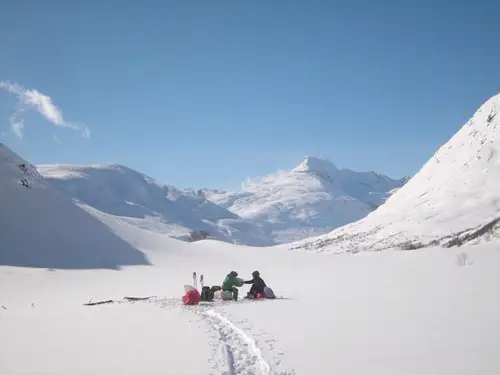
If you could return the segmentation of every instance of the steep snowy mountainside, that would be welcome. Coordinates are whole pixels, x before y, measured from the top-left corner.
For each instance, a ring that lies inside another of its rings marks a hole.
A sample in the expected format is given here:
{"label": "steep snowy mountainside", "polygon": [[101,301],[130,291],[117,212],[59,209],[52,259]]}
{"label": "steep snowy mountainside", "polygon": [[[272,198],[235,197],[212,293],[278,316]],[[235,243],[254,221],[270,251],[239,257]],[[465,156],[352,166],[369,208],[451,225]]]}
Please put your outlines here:
{"label": "steep snowy mountainside", "polygon": [[403,181],[394,179],[372,172],[360,173],[345,169],[339,170],[330,160],[313,157],[306,157],[297,167],[289,171],[282,171],[254,180],[249,180],[239,192],[219,192],[211,190],[199,191],[209,199],[244,218],[252,220],[273,234],[277,242],[285,243],[328,232],[332,229],[363,218],[381,204],[390,195],[389,191],[403,185]]}
{"label": "steep snowy mountainside", "polygon": [[86,205],[146,229],[167,233],[182,239],[186,238],[191,231],[207,231],[211,237],[224,241],[252,245],[269,245],[274,243],[269,236],[260,228],[193,191],[179,189],[173,186],[161,183],[146,175],[121,165],[75,165],[58,164],[54,165],[37,165],[40,174],[58,190]]}
{"label": "steep snowy mountainside", "polygon": [[0,145],[0,265],[53,268],[115,268],[125,265],[148,265],[145,255],[117,236],[100,221],[54,190],[37,171],[35,167],[21,158],[4,145]]}
{"label": "steep snowy mountainside", "polygon": [[293,248],[316,249],[320,251],[353,251],[376,250],[395,247],[409,249],[432,245],[440,245],[449,246],[469,241],[478,241],[498,237],[500,214],[500,115],[500,94],[491,98],[479,108],[473,116],[447,143],[443,145],[412,179],[389,198],[386,203],[365,218],[314,239],[310,239],[294,244]]}

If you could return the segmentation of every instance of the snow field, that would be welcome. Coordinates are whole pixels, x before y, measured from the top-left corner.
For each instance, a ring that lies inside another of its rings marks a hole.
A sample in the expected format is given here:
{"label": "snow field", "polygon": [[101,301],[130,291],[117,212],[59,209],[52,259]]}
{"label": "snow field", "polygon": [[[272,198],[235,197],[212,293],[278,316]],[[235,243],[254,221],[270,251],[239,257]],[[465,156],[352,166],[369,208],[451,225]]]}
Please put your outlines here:
{"label": "snow field", "polygon": [[[53,271],[6,267],[0,268],[0,284],[17,286],[0,290],[0,301],[8,310],[0,309],[0,331],[1,372],[10,374],[65,373],[106,374],[110,372],[124,374],[172,372],[190,374],[283,374],[339,373],[356,375],[367,374],[499,374],[500,301],[496,298],[500,277],[496,269],[500,259],[500,248],[494,244],[456,249],[429,249],[416,251],[368,253],[337,255],[289,252],[278,249],[254,252],[253,248],[212,242],[174,246],[177,241],[166,238],[163,245],[148,250],[153,266],[132,266],[120,270]],[[276,294],[289,298],[282,300],[254,301],[182,307],[183,284],[190,282],[193,269],[204,274],[207,285],[221,283],[230,263],[244,277],[257,267]],[[92,306],[82,306],[92,297],[93,301],[112,299],[120,301],[123,296],[156,296],[152,300]]]}

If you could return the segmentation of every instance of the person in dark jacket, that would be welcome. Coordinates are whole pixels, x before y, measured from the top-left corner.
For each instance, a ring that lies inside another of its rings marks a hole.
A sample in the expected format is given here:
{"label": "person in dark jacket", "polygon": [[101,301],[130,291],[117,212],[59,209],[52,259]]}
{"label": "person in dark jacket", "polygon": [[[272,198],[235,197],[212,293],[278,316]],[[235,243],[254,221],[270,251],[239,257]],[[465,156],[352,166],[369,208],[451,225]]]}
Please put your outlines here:
{"label": "person in dark jacket", "polygon": [[259,293],[264,293],[264,289],[267,285],[261,277],[259,271],[254,271],[252,274],[253,279],[246,281],[244,281],[244,284],[252,284],[250,290],[247,294],[248,299],[249,298],[255,298],[255,296]]}

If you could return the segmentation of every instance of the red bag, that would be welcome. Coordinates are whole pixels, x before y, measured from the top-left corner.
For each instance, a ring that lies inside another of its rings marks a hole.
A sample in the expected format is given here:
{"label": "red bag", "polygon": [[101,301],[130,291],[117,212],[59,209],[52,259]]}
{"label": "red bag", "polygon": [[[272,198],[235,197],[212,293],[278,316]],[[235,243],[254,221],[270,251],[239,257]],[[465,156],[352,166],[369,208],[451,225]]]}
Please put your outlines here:
{"label": "red bag", "polygon": [[192,289],[185,294],[182,299],[185,306],[186,305],[196,305],[200,302],[201,298],[201,297],[197,289]]}

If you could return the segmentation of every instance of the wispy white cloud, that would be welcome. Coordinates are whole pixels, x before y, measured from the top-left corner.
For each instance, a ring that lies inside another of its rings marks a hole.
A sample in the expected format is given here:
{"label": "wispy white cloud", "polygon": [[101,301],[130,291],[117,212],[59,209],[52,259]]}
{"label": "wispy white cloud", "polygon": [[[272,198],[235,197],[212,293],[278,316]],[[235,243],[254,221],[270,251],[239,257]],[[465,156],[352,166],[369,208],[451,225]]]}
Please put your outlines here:
{"label": "wispy white cloud", "polygon": [[14,114],[10,119],[10,123],[12,132],[18,137],[21,138],[23,137],[24,122],[22,119],[18,119],[16,115]]}
{"label": "wispy white cloud", "polygon": [[22,132],[24,125],[23,121],[18,119],[20,113],[29,109],[37,111],[40,115],[50,122],[59,127],[63,127],[75,130],[81,132],[82,136],[86,138],[90,138],[90,129],[85,125],[66,121],[63,117],[62,111],[55,105],[50,97],[41,93],[35,89],[31,89],[29,90],[14,82],[6,81],[0,81],[0,88],[18,96],[19,101],[17,110],[11,118],[11,128],[14,133],[20,137],[22,137]]}
{"label": "wispy white cloud", "polygon": [[56,143],[61,144],[61,142],[55,133],[54,135],[53,133],[53,138]]}

